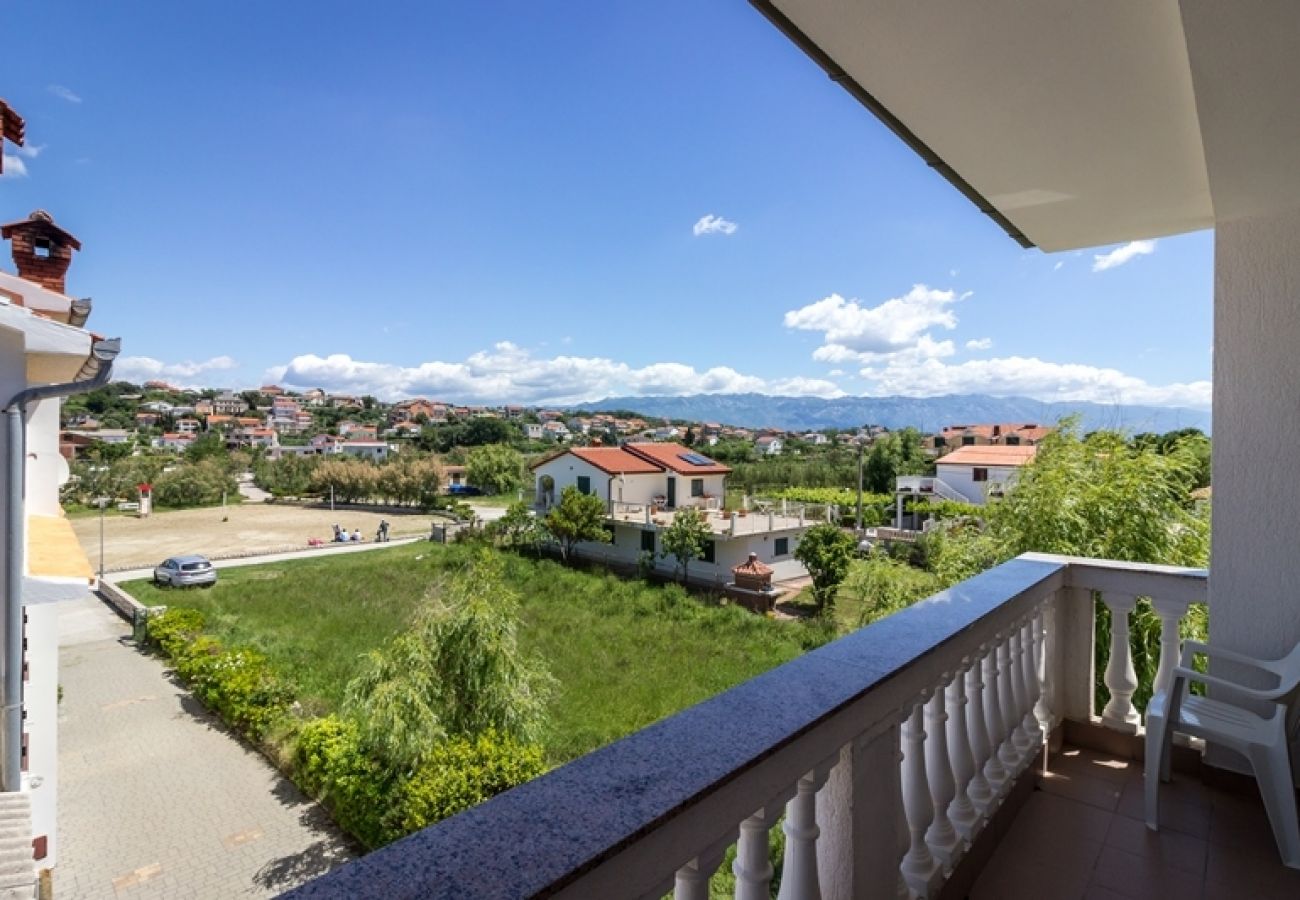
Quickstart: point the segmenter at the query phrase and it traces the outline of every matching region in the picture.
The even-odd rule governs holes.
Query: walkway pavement
[[[60,611],[62,703],[60,709],[60,860],[54,871],[55,896],[62,900],[85,898],[260,897],[274,895],[322,873],[356,854],[322,810],[282,777],[259,755],[246,747],[168,677],[160,660],[135,650],[125,624],[95,597],[64,605]]]

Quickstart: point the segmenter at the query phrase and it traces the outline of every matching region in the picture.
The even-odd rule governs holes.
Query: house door
[[[670,508],[675,508],[676,502],[676,477],[667,477],[667,506]]]

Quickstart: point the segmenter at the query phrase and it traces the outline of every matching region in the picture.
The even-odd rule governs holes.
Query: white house
[[[1020,469],[1032,460],[1037,450],[1036,446],[1015,446],[990,445],[961,447],[938,459],[936,465],[936,475],[943,483],[957,491],[970,503],[983,506],[990,495],[999,495],[1018,474]]]
[[[807,443],[817,446],[825,445],[829,443],[829,439],[826,434],[819,432],[811,432],[804,435],[802,439]]]
[[[778,455],[782,452],[784,444],[783,440],[779,437],[769,435],[759,437],[755,443],[755,449],[761,455],[773,456]]]
[[[724,513],[725,480],[730,468],[676,443],[631,443],[618,447],[574,447],[533,465],[538,511],[545,512],[569,486],[600,498],[606,505],[613,540],[605,544],[582,544],[577,551],[586,557],[623,566],[636,565],[644,553],[654,554],[654,567],[668,573],[677,565],[673,557],[662,558],[659,532],[668,527],[677,511],[691,507],[703,510],[712,535],[702,559],[690,563],[689,574],[694,582],[722,585],[729,579],[732,567],[744,562],[751,553],[778,570],[778,580],[807,574],[792,556],[803,532],[814,523],[795,513]]]
[[[30,802],[30,822],[20,800],[0,808],[0,824],[10,836],[8,850],[0,849],[0,863],[6,871],[6,885],[35,884],[32,859],[43,868],[56,864],[58,851],[56,820],[58,784],[57,718],[58,661],[57,602],[84,597],[93,579],[92,569],[58,503],[59,488],[70,477],[66,461],[59,453],[59,398],[92,389],[107,381],[119,343],[96,338],[82,327],[90,313],[90,301],[73,299],[64,293],[64,275],[80,243],[40,210],[24,220],[0,226],[0,236],[11,241],[18,277],[0,272],[0,406],[5,413],[0,431],[0,494],[3,498],[5,542],[0,542],[0,571],[4,609],[0,617],[0,672],[26,669],[25,677],[4,683],[3,752],[0,780],[8,797],[22,796]],[[2,624],[25,621],[25,628],[8,629]],[[16,484],[9,473],[21,471],[23,484]],[[30,845],[18,835],[30,835]]]
[[[525,423],[523,426],[526,438],[530,440],[542,440],[545,434],[543,425],[539,423]]]
[[[380,462],[388,458],[394,451],[393,445],[383,441],[359,440],[351,440],[337,443],[334,448],[336,452],[354,456],[376,462]]]
[[[161,436],[153,439],[151,443],[155,449],[164,449],[182,453],[193,444],[196,438],[195,434],[175,432],[172,433],[165,433]]]

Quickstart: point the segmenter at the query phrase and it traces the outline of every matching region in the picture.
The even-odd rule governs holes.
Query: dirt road
[[[426,515],[323,510],[263,504],[246,504],[212,508],[159,512],[146,519],[115,515],[104,520],[105,571],[150,566],[171,555],[193,552],[214,558],[306,548],[309,538],[330,539],[334,522],[350,531],[359,528],[366,542],[373,541],[380,519],[390,522],[390,536],[427,535],[432,519]],[[73,520],[74,529],[93,566],[98,570],[100,521],[96,516]]]

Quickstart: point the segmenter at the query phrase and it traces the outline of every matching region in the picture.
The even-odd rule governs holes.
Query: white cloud
[[[1024,396],[1046,401],[1086,401],[1111,404],[1140,404],[1210,408],[1211,386],[1209,381],[1155,385],[1115,369],[1068,363],[1054,363],[1031,357],[1007,357],[984,360],[972,360],[954,365],[931,359],[901,364],[892,360],[884,366],[863,368],[860,373],[874,394],[917,396],[976,393],[998,396]]]
[[[722,217],[711,214],[707,214],[699,219],[693,226],[693,234],[697,237],[710,234],[732,235],[737,229],[737,224]]]
[[[1123,265],[1136,257],[1153,253],[1156,248],[1156,240],[1140,240],[1131,242],[1104,254],[1095,254],[1093,258],[1092,272],[1099,272]]]
[[[819,301],[785,313],[784,323],[787,328],[822,332],[824,344],[813,353],[814,359],[835,364],[852,361],[867,363],[903,354],[913,358],[928,358],[951,355],[955,350],[951,341],[936,341],[929,333],[929,329],[939,327],[951,330],[956,327],[957,319],[951,306],[968,296],[930,288],[918,283],[904,296],[887,300],[874,307],[865,306],[857,299],[847,300],[838,294],[833,294]]]
[[[352,359],[348,354],[298,356],[285,365],[267,370],[266,379],[294,388],[320,387],[338,393],[371,394],[387,400],[420,395],[460,402],[573,404],[615,396],[756,392],[830,397],[844,393],[831,381],[810,378],[768,379],[741,373],[726,366],[700,370],[682,363],[660,362],[637,368],[608,358],[567,356],[539,357],[510,342],[497,343],[491,350],[476,352],[460,362],[430,361],[412,367]]]
[[[993,344],[992,338],[985,338],[968,340],[965,345],[966,349],[971,350],[986,350],[991,348]]]
[[[28,171],[23,159],[17,156],[6,153],[3,156],[3,173],[0,177],[9,178],[21,178],[28,176]]]
[[[20,156],[32,159],[37,158],[45,148],[46,145],[38,145],[28,144],[15,149]]]
[[[53,95],[71,103],[78,104],[82,103],[82,98],[66,86],[56,84],[47,85],[47,90]]]
[[[114,363],[113,375],[114,379],[135,382],[153,380],[165,380],[182,387],[210,385],[196,376],[237,368],[237,363],[232,357],[222,355],[200,362],[190,361],[167,363],[151,357],[139,356],[122,357]]]
[[[1065,264],[1064,260],[1056,262],[1053,267],[1053,271],[1059,271]]]

